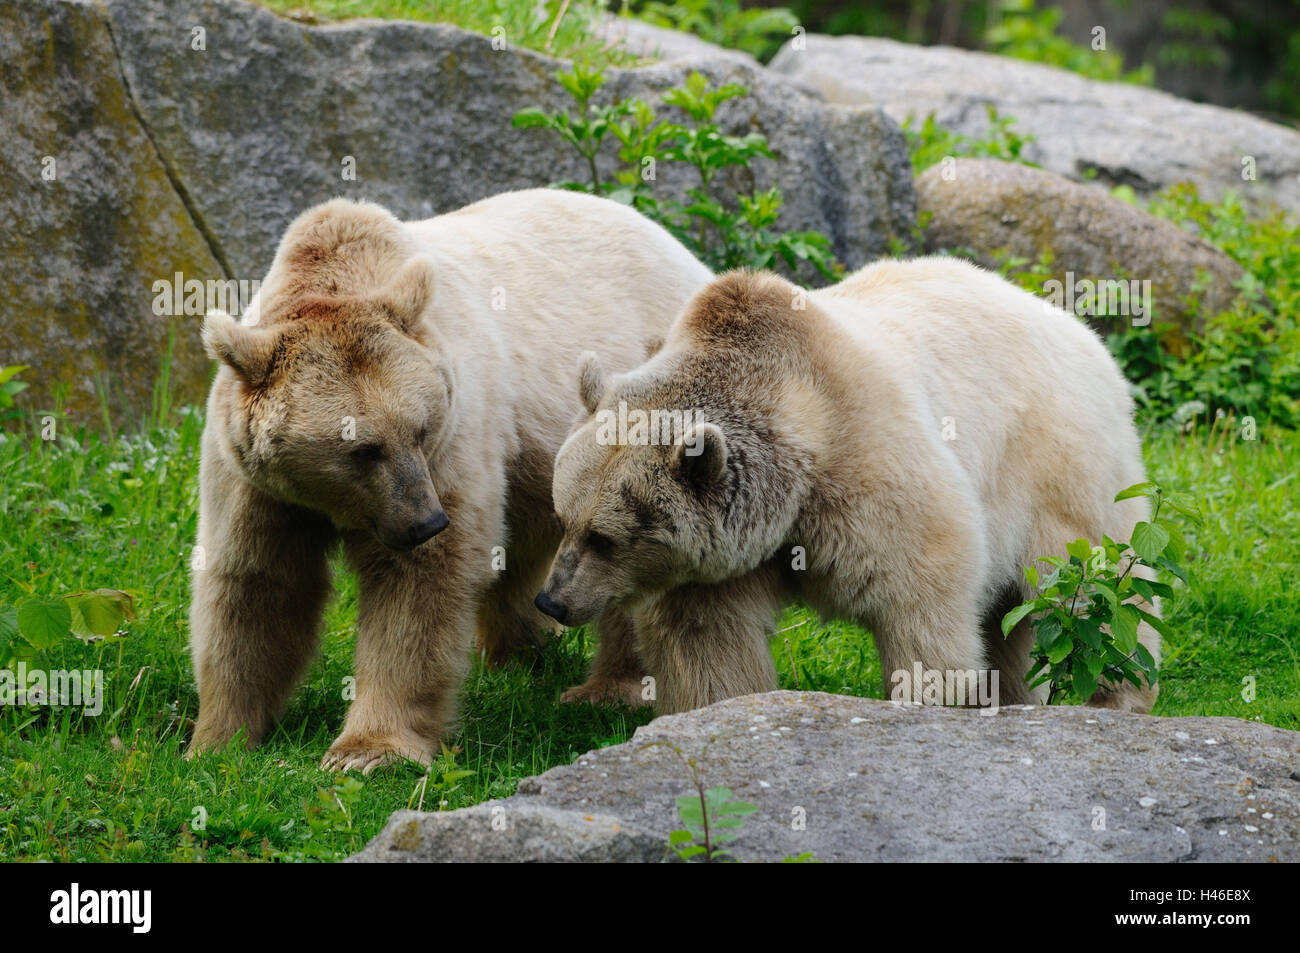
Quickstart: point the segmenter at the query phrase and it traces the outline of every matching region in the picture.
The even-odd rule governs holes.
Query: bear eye
[[[367,464],[381,461],[386,458],[383,447],[377,443],[365,443],[352,450],[350,456],[355,463]]]
[[[429,429],[427,425],[425,425],[420,430],[417,436],[417,445],[424,445],[428,439]]]
[[[586,546],[592,550],[597,556],[604,557],[608,557],[612,551],[614,544],[610,538],[598,532],[591,531],[587,533],[584,541]]]

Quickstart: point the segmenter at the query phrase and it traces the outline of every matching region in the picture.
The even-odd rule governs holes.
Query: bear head
[[[786,371],[766,355],[762,335],[752,322],[764,322],[772,307],[788,308],[787,284],[767,275],[726,275],[696,297],[674,326],[663,349],[640,368],[607,380],[594,353],[583,354],[579,369],[579,393],[588,414],[564,442],[556,458],[553,486],[554,506],[563,526],[563,537],[536,607],[566,625],[577,626],[598,617],[606,608],[689,583],[715,583],[750,571],[771,557],[791,530],[808,489],[809,452],[789,430],[801,422],[781,419]],[[737,320],[739,312],[746,312],[754,321]]]
[[[209,426],[216,426],[227,459],[249,482],[278,499],[325,513],[342,530],[371,530],[387,548],[404,552],[422,543],[449,525],[431,478],[430,464],[451,428],[455,377],[434,329],[423,318],[436,303],[433,261],[403,246],[398,221],[377,206],[335,201],[303,215],[286,234],[266,282],[241,323],[221,311],[209,312],[202,332],[206,350],[221,363],[209,408]]]

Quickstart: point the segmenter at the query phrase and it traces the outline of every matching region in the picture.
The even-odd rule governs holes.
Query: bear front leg
[[[331,587],[326,556],[336,534],[324,516],[274,500],[244,482],[219,460],[205,457],[202,476],[199,542],[193,558],[194,571],[190,623],[191,651],[199,695],[199,715],[187,756],[224,745],[243,728],[248,747],[260,743],[310,663],[318,645],[321,615]]]
[[[903,686],[903,701],[926,700],[923,690],[926,683],[915,685],[916,665],[920,665],[923,679],[935,678],[927,673],[937,673],[941,689],[952,683],[952,696],[957,697],[958,690],[969,696],[972,678],[989,680],[984,683],[992,691],[991,671],[987,653],[981,634],[975,600],[964,596],[949,577],[946,591],[939,578],[931,586],[917,580],[917,592],[905,601],[899,600],[876,615],[872,626],[881,663],[885,697],[892,698],[897,687]],[[1013,685],[1003,690],[1000,672],[997,692],[990,700],[995,704],[1011,703],[1003,700],[1005,691],[1018,698],[1019,686]],[[977,703],[978,695],[963,703],[970,706]]]
[[[583,684],[569,688],[560,697],[561,703],[624,704],[630,707],[640,707],[650,704],[643,682],[646,672],[637,651],[634,623],[629,615],[619,607],[605,610],[596,624],[598,644],[588,677]]]
[[[727,698],[774,690],[778,684],[768,639],[774,631],[781,601],[774,577],[764,570],[717,584],[684,586],[649,600],[635,614],[638,653],[653,680],[656,709],[662,715],[699,708]]]
[[[428,765],[453,727],[458,693],[468,670],[478,605],[489,580],[469,570],[476,561],[487,567],[486,555],[467,557],[459,542],[469,533],[453,519],[451,529],[406,554],[387,551],[367,533],[346,539],[347,555],[359,578],[359,610],[355,656],[356,693],[342,731],[321,762],[322,769],[343,771],[358,769],[366,773],[383,764],[405,758]]]

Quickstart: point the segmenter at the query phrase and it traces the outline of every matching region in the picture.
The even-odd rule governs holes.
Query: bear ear
[[[601,398],[607,388],[608,383],[597,355],[591,351],[584,351],[579,357],[579,396],[588,413],[595,413]]]
[[[713,486],[720,479],[725,471],[728,455],[726,439],[720,428],[707,422],[701,422],[688,427],[676,452],[676,457],[678,469],[683,478],[701,487]]]
[[[433,300],[435,285],[434,265],[431,259],[422,255],[417,255],[401,267],[395,276],[379,294],[381,306],[389,313],[397,326],[403,333],[412,334],[417,328],[421,319]]]
[[[227,365],[249,386],[259,387],[264,384],[270,372],[275,342],[271,332],[243,326],[223,310],[213,309],[206,315],[202,335],[205,350],[209,356]]]

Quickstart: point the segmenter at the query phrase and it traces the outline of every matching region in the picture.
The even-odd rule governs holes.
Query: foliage
[[[618,45],[609,44],[593,31],[605,5],[597,0],[405,0],[257,0],[263,5],[281,14],[313,22],[366,17],[449,23],[474,32],[499,36],[508,44],[558,56],[616,65],[632,65],[638,60]]]
[[[1188,583],[1188,572],[1180,563],[1186,548],[1179,525],[1160,511],[1167,507],[1194,521],[1200,521],[1194,511],[1166,496],[1158,485],[1148,482],[1128,487],[1115,497],[1116,502],[1141,497],[1152,500],[1151,519],[1135,523],[1130,544],[1118,543],[1105,536],[1098,547],[1081,538],[1067,545],[1067,558],[1054,555],[1041,559],[1052,571],[1042,579],[1036,566],[1025,567],[1026,580],[1040,593],[1007,613],[1000,624],[1006,637],[1022,619],[1031,614],[1036,636],[1026,680],[1033,687],[1049,684],[1049,705],[1061,696],[1085,703],[1103,682],[1118,684],[1125,679],[1136,686],[1157,681],[1156,663],[1148,650],[1138,640],[1138,626],[1144,622],[1166,637],[1171,632],[1165,621],[1148,609],[1157,597],[1172,597],[1173,587],[1155,578],[1160,569]],[[1150,571],[1151,579],[1134,572],[1138,566]]]
[[[650,105],[636,98],[600,105],[593,100],[605,81],[602,70],[576,63],[571,70],[557,74],[557,79],[575,101],[576,112],[548,113],[536,107],[523,108],[513,116],[514,127],[548,129],[574,148],[588,165],[590,183],[562,182],[557,186],[592,192],[628,204],[665,227],[712,270],[771,268],[780,260],[795,273],[805,262],[829,279],[842,274],[825,236],[815,232],[779,231],[775,228],[783,200],[777,187],[730,195],[731,173],[749,172],[751,161],[775,158],[761,133],[733,136],[722,133],[714,118],[721,103],[748,94],[744,87],[731,83],[713,89],[703,75],[693,71],[683,85],[665,92],[663,102],[684,114],[686,123],[661,120]],[[653,191],[661,166],[675,161],[693,168],[697,182],[687,190],[687,200],[661,199]],[[610,179],[602,179],[596,160],[607,135],[619,140],[618,156],[624,166]]]
[[[1288,219],[1279,208],[1260,218],[1252,217],[1233,192],[1214,204],[1201,199],[1195,186],[1181,183],[1154,197],[1148,210],[1195,233],[1235,259],[1246,272],[1244,285],[1232,308],[1219,314],[1203,314],[1204,329],[1190,334],[1181,354],[1171,353],[1159,332],[1159,314],[1150,329],[1127,329],[1112,336],[1108,343],[1129,378],[1136,383],[1135,396],[1146,412],[1157,420],[1172,420],[1181,408],[1198,407],[1210,416],[1225,414],[1274,421],[1290,428],[1300,424],[1300,225]]]
[[[0,423],[21,419],[21,412],[15,408],[15,400],[16,396],[26,390],[29,385],[25,382],[17,380],[19,374],[29,368],[25,365],[12,365],[8,366],[0,366]]]
[[[914,116],[909,115],[901,127],[908,141],[914,174],[918,174],[947,157],[970,157],[993,158],[1035,166],[1022,155],[1025,146],[1035,140],[1033,136],[1020,134],[1012,128],[1015,122],[1013,118],[1000,115],[992,105],[987,105],[989,127],[981,137],[967,137],[937,124],[933,113],[929,114],[917,129]]]
[[[640,18],[655,25],[693,33],[705,40],[726,47],[741,50],[759,58],[765,58],[776,50],[782,42],[789,39],[799,22],[790,10],[780,7],[743,9],[740,0],[674,0],[670,2],[651,0],[640,7],[636,14]]]
[[[740,836],[746,818],[757,810],[755,805],[735,799],[731,790],[725,787],[715,787],[706,789],[695,758],[688,758],[679,747],[666,740],[648,743],[644,748],[665,747],[690,771],[695,793],[678,797],[676,803],[682,828],[670,832],[669,847],[684,863],[699,859],[706,863],[730,860],[730,854],[725,845],[732,843]]]
[[[1039,8],[1034,0],[1003,0],[998,7],[1000,18],[989,26],[985,34],[986,45],[997,54],[1064,68],[1093,79],[1148,84],[1152,84],[1154,72],[1149,65],[1126,73],[1123,68],[1123,56],[1106,49],[1076,43],[1058,33],[1063,11],[1055,7]]]

